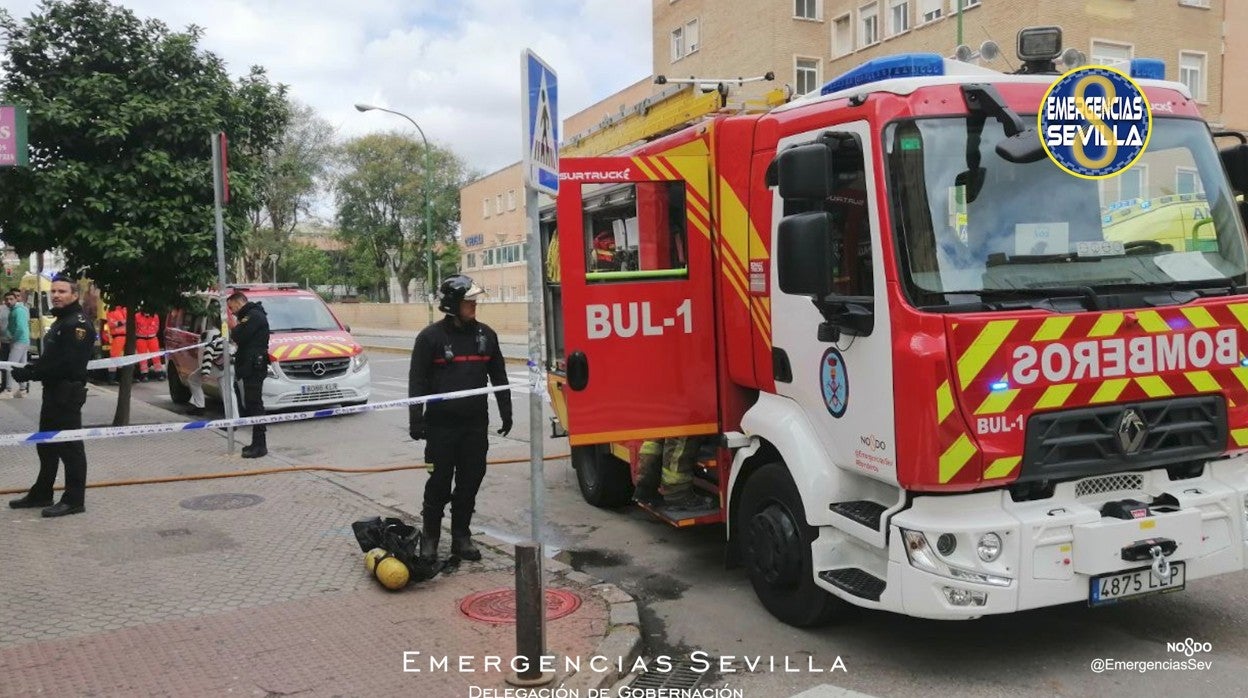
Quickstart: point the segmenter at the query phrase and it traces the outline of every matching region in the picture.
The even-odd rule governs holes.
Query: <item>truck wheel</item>
[[[633,493],[633,486],[628,465],[610,454],[605,445],[571,447],[571,462],[576,471],[579,487],[585,501],[597,507],[612,508],[623,506],[629,502]]]
[[[189,402],[191,397],[191,392],[189,388],[182,383],[178,375],[177,371],[173,366],[169,366],[167,372],[167,379],[170,397],[175,404],[185,404]]]
[[[828,623],[846,610],[846,603],[815,584],[813,579],[810,544],[817,532],[807,523],[799,494],[784,464],[770,463],[763,466],[747,480],[736,518],[736,531],[741,537],[743,555],[753,588],[764,607],[779,620],[797,627],[812,627]]]

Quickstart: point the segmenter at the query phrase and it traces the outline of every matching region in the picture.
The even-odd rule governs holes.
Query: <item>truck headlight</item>
[[[351,368],[352,372],[357,372],[363,369],[368,363],[367,355],[362,350],[360,353],[356,354],[351,357]]]
[[[992,562],[999,558],[1002,551],[1002,545],[1001,538],[995,533],[989,532],[980,537],[977,546],[977,554],[980,559],[985,562]]]
[[[1013,582],[1011,578],[999,576],[953,566],[941,560],[922,531],[901,530],[908,559],[913,567],[947,578],[961,581],[994,586],[1007,587]],[[998,557],[1001,552],[998,547]]]
[[[278,378],[277,366],[276,362],[270,362],[267,366],[267,378]]]

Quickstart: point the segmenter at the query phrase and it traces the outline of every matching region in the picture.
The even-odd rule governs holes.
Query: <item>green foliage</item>
[[[333,260],[329,252],[305,244],[293,243],[286,247],[286,252],[279,259],[279,280],[312,284],[313,286],[335,284]]]
[[[183,290],[210,285],[216,276],[210,137],[223,130],[229,137],[231,203],[226,212],[228,246],[246,226],[245,210],[256,200],[261,172],[256,163],[271,147],[287,120],[285,86],[273,85],[258,66],[236,83],[231,81],[220,58],[197,47],[203,31],[195,25],[176,33],[159,21],[140,19],[131,11],[102,0],[50,0],[20,22],[0,10],[0,28],[6,36],[1,89],[7,102],[28,105],[31,167],[0,172],[0,227],[19,252],[58,248],[65,252],[68,270],[88,274],[116,304],[168,307]]]
[[[355,286],[385,289],[389,270],[393,271],[405,290],[410,279],[425,279],[427,260],[425,195],[429,196],[429,211],[434,247],[455,245],[454,234],[459,215],[459,189],[468,179],[466,166],[453,152],[432,146],[426,154],[424,142],[408,135],[390,133],[368,135],[348,141],[340,150],[339,163],[343,173],[337,181],[335,190],[341,239],[349,245]]]

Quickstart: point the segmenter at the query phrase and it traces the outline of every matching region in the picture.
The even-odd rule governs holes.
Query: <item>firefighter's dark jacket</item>
[[[238,321],[230,333],[230,338],[237,346],[234,364],[236,371],[236,378],[242,379],[255,378],[263,378],[267,373],[270,332],[267,316],[261,304],[256,302],[249,302],[234,313]]]
[[[84,315],[80,303],[76,302],[61,308],[52,308],[52,313],[56,318],[44,340],[43,351],[38,360],[24,369],[16,369],[16,377],[22,380],[35,380],[49,386],[65,382],[86,382],[88,377],[87,364],[91,357],[96,338],[96,331]]]
[[[496,333],[485,324],[474,321],[466,324],[449,315],[419,332],[414,344],[409,371],[409,396],[413,397],[486,387],[488,379],[493,386],[508,385],[508,379],[504,361]],[[488,394],[435,402],[426,406],[418,404],[409,407],[409,426],[414,429],[425,425],[442,426],[474,426],[488,424]],[[511,391],[503,390],[495,393],[501,418],[506,422],[512,418]]]

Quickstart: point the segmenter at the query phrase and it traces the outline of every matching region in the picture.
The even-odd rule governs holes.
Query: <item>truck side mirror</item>
[[[835,173],[832,163],[831,152],[825,143],[819,142],[792,147],[780,153],[776,160],[777,172],[777,180],[780,196],[786,200],[795,199],[822,200],[833,194],[835,183]]]
[[[1219,154],[1228,176],[1231,187],[1236,193],[1248,193],[1248,144],[1241,143],[1220,149]]]
[[[833,292],[834,271],[839,265],[840,233],[833,230],[832,217],[826,210],[789,215],[780,221],[777,235],[778,279],[780,288],[784,293],[810,296],[820,301]]]

